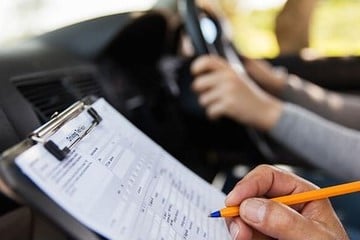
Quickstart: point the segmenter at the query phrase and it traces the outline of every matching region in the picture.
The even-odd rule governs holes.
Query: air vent
[[[44,73],[25,77],[18,78],[13,81],[19,91],[33,106],[34,110],[42,121],[48,121],[53,114],[58,111],[58,112],[63,110],[78,100],[88,95],[103,96],[103,92],[97,80],[97,76],[96,72],[82,69],[81,70],[77,69],[77,70],[68,71],[70,70],[53,72],[45,74]]]

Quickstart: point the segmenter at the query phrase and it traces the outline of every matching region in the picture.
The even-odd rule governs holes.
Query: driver
[[[267,165],[263,165],[256,168],[241,180],[229,194],[226,200],[226,206],[235,206],[240,205],[240,217],[234,218],[227,221],[231,236],[235,240],[266,239],[289,239],[293,240],[314,239],[335,239],[342,240],[349,239],[342,225],[336,215],[328,199],[316,201],[298,205],[292,208],[261,197],[265,197],[269,198],[302,192],[318,188],[306,180],[287,172]]]
[[[277,74],[275,70],[265,63],[252,60],[245,60],[245,67],[256,82],[239,72],[223,59],[216,56],[204,56],[197,59],[192,65],[192,72],[195,77],[192,87],[199,97],[199,102],[206,110],[209,119],[217,119],[221,117],[228,117],[240,123],[254,127],[267,133],[281,143],[313,164],[342,179],[351,180],[360,178],[360,162],[357,158],[360,154],[360,132],[354,129],[360,129],[360,108],[359,99],[328,92],[324,89],[304,81],[294,75]],[[289,94],[288,98],[299,105],[281,100],[277,96]],[[318,108],[318,115],[304,108],[305,106],[313,110]],[[332,121],[323,118],[328,116]]]

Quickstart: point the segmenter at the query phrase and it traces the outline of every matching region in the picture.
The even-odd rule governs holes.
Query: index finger
[[[271,198],[281,196],[298,193],[315,189],[319,188],[311,183],[293,174],[271,166],[266,165],[262,165],[253,170],[249,174],[236,184],[234,188],[229,194],[226,199],[225,204],[227,206],[235,206],[239,205],[244,200],[251,197],[259,197],[263,196]]]
[[[212,55],[206,55],[198,58],[193,62],[191,66],[191,70],[192,74],[197,75],[202,74],[207,72],[211,72],[220,68],[226,67],[227,66],[227,62],[223,59],[219,57]]]

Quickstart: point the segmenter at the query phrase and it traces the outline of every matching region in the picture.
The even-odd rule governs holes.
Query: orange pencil
[[[313,201],[327,198],[351,193],[360,191],[360,181],[359,181],[338,185],[310,191],[296,194],[284,196],[273,198],[271,200],[287,205],[291,205]],[[212,212],[208,217],[234,217],[239,216],[239,206],[234,206],[232,207],[227,207],[222,209],[218,211]]]

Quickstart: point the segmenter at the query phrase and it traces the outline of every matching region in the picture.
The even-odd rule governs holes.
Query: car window
[[[74,0],[76,1],[68,0],[0,0],[0,43],[1,45],[13,43],[22,38],[43,33],[69,24],[88,19],[109,14],[128,11],[149,9],[155,4],[156,0],[138,0],[134,1],[116,0]]]
[[[307,4],[313,4],[312,11],[309,22],[308,48],[318,55],[333,56],[360,55],[360,31],[358,31],[360,22],[360,1],[352,0],[270,0],[266,1],[260,0],[218,0],[224,13],[230,21],[232,27],[233,37],[235,44],[239,49],[246,54],[253,57],[274,57],[280,54],[280,49],[275,32],[276,18],[287,2],[291,1],[303,7]],[[287,27],[293,30],[300,29],[299,22],[290,23],[294,17],[294,13],[287,19],[291,19],[286,24],[291,25]],[[309,12],[306,8],[304,12]]]

